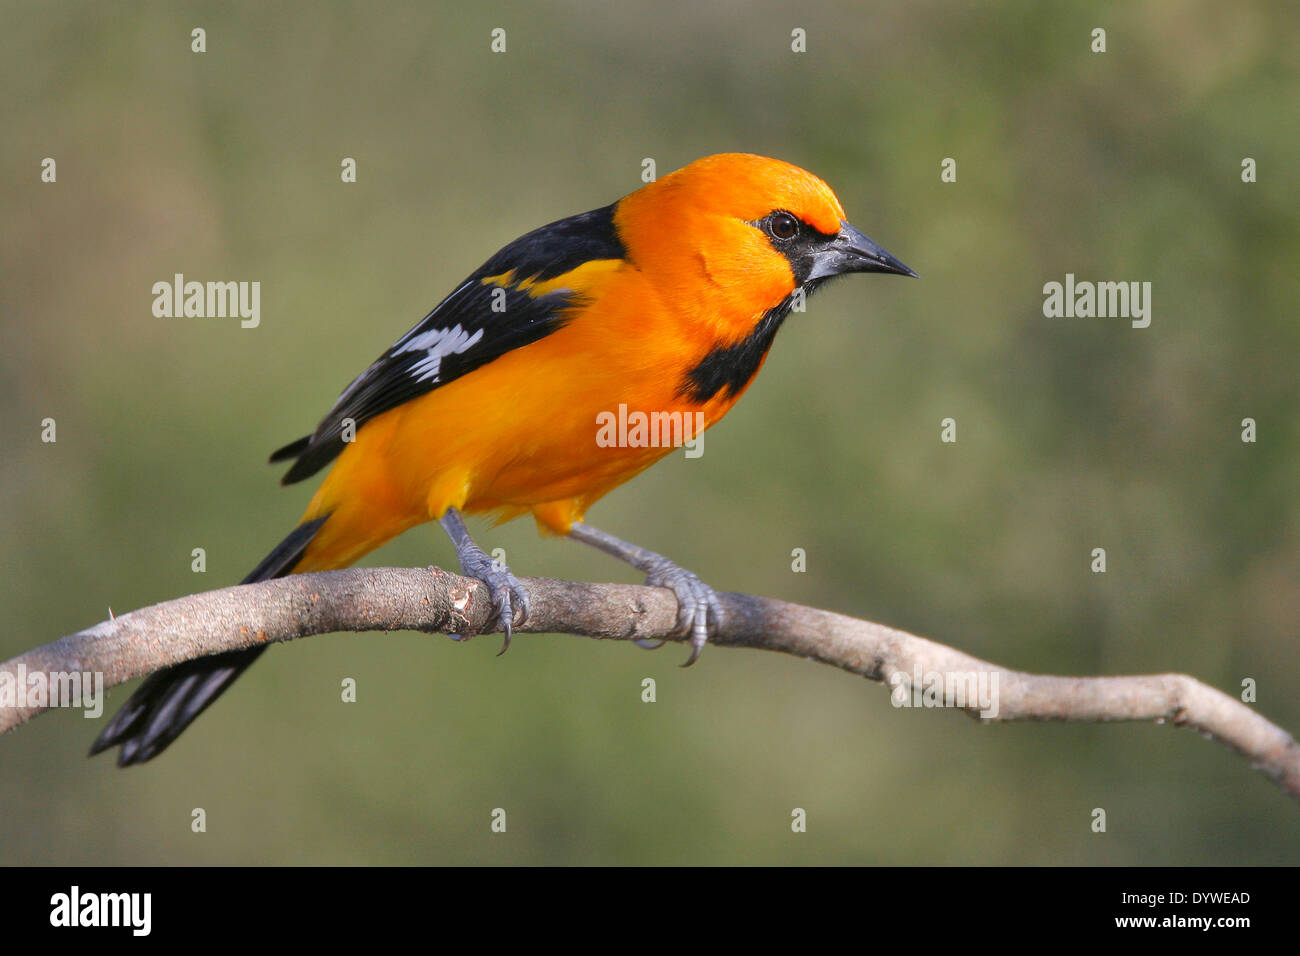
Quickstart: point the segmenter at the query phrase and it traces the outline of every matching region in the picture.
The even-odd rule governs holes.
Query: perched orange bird
[[[298,526],[245,579],[244,584],[294,573],[342,568],[411,527],[437,519],[454,543],[462,571],[489,587],[505,638],[528,617],[528,592],[509,570],[495,565],[468,534],[461,513],[491,512],[503,520],[530,512],[542,530],[574,538],[631,564],[678,597],[678,633],[690,635],[692,664],[722,616],[712,589],[669,560],[587,525],[582,517],[594,502],[671,451],[672,444],[597,441],[598,424],[619,409],[680,415],[707,428],[730,410],[760,370],[776,332],[796,302],[834,276],[855,272],[916,274],[850,224],[835,194],[820,178],[790,164],[756,155],[722,154],[703,158],[607,206],[551,223],[519,238],[496,253],[346,388],[313,433],[273,453],[271,462],[294,460],[282,483],[300,482],[334,462]],[[120,743],[119,766],[141,763],[159,754],[263,652],[262,646],[192,660],[149,676],[96,740],[92,754]]]

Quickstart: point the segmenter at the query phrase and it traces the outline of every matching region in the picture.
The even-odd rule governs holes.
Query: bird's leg
[[[497,614],[496,627],[504,633],[504,644],[498,656],[508,650],[513,626],[520,626],[526,621],[529,610],[529,600],[527,590],[508,568],[493,561],[472,539],[458,510],[449,507],[439,521],[455,547],[462,574],[483,582],[488,588]],[[457,640],[459,635],[450,635]]]
[[[631,565],[646,574],[645,584],[671,589],[678,600],[678,619],[675,634],[688,635],[693,651],[684,666],[688,666],[697,660],[711,632],[716,634],[723,621],[722,605],[714,591],[693,573],[680,567],[666,557],[622,540],[582,522],[575,522],[568,533],[571,538],[592,546]],[[641,647],[660,647],[664,642],[652,643],[637,641]]]

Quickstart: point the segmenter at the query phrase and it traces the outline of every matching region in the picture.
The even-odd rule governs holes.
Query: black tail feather
[[[92,756],[120,743],[117,765],[123,767],[145,762],[160,753],[183,732],[196,717],[216,700],[265,650],[265,645],[190,660],[149,676],[94,741],[90,752]],[[327,518],[320,518],[298,526],[240,583],[246,584],[288,575],[301,559],[307,546]]]
[[[292,442],[274,451],[269,458],[269,464],[297,458],[310,446],[312,436],[308,435]]]
[[[257,565],[240,583],[247,584],[277,578],[289,574],[301,559],[308,545],[327,519],[328,515],[298,526]]]

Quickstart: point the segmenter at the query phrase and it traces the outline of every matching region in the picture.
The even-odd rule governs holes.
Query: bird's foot
[[[663,556],[625,541],[580,521],[570,527],[569,536],[629,564],[645,573],[647,585],[667,588],[673,592],[678,601],[678,620],[672,636],[688,636],[693,651],[684,666],[689,666],[697,660],[711,633],[716,635],[722,625],[724,616],[722,605],[716,593],[693,573],[682,568]],[[637,640],[638,646],[652,649],[664,643]]]
[[[459,561],[462,575],[480,580],[488,589],[495,612],[494,629],[502,632],[504,636],[503,646],[498,656],[508,649],[513,628],[520,626],[527,620],[529,612],[529,599],[527,590],[503,563],[495,561],[480,548],[471,538],[457,509],[449,507],[439,521],[452,540]],[[449,634],[453,640],[463,640],[472,635]]]
[[[527,590],[508,568],[494,561],[480,550],[477,555],[471,554],[462,555],[461,564],[462,574],[480,581],[488,588],[495,613],[493,629],[504,633],[504,642],[498,657],[508,649],[513,629],[526,622],[529,612],[529,598]],[[466,635],[450,635],[457,640],[464,640]]]
[[[711,634],[715,635],[723,622],[723,608],[715,592],[693,573],[660,556],[656,555],[646,566],[645,585],[668,588],[675,594],[678,604],[678,617],[674,635],[688,636],[693,651],[683,666],[690,666],[698,659]],[[638,641],[638,645],[652,649],[663,644]]]

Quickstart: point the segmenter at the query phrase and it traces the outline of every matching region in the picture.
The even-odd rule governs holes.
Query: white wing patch
[[[481,340],[485,329],[480,329],[470,334],[459,323],[451,328],[433,329],[406,338],[393,350],[393,354],[412,352],[425,352],[424,357],[414,364],[408,372],[420,381],[438,381],[441,362],[444,357],[465,352]]]

